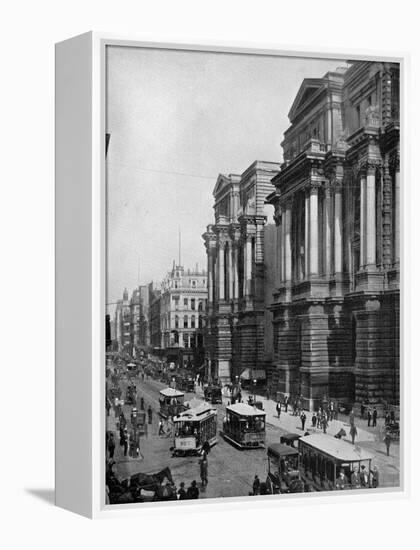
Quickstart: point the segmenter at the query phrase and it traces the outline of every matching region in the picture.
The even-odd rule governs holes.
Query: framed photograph
[[[92,518],[151,507],[251,501],[356,497],[361,500],[405,492],[404,382],[400,344],[401,185],[404,165],[400,160],[405,70],[405,56],[344,52],[318,52],[211,45],[148,43],[89,33],[56,45],[56,269],[57,273],[56,386],[56,504]]]

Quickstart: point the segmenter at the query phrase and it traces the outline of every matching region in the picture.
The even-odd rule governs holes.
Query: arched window
[[[203,309],[203,303],[201,299],[198,304],[198,311],[202,311]]]
[[[186,314],[184,317],[184,328],[188,328],[188,317]]]

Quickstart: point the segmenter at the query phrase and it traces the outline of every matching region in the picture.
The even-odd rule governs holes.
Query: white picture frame
[[[279,56],[291,56],[344,59],[387,60],[401,64],[401,181],[407,181],[405,140],[407,133],[407,54],[390,55],[382,52],[359,52],[329,50],[315,51],[266,45],[257,48],[244,44],[226,44],[216,43],[194,44],[147,42],[100,33],[90,32],[56,44],[56,505],[90,518],[101,518],[124,514],[136,514],[146,509],[145,505],[106,505],[104,476],[105,452],[105,391],[105,346],[105,255],[105,54],[107,46],[120,46],[244,53]],[[343,498],[365,501],[399,497],[408,494],[409,468],[407,454],[406,414],[408,403],[406,367],[401,372],[402,431],[401,440],[401,487],[360,495],[356,492]],[[246,506],[250,499],[246,497],[200,501],[197,505]],[[293,495],[277,499],[258,498],[258,505],[277,506],[299,501],[300,496]],[[304,495],[315,502],[325,498],[334,501],[344,497],[327,494]],[[404,273],[401,283],[401,303],[404,319]],[[406,203],[407,186],[402,185],[403,194],[402,209]],[[407,361],[402,344],[401,349],[401,365]],[[404,264],[404,235],[402,235],[402,264]],[[171,504],[155,503],[157,508]],[[77,341],[77,354],[73,351]],[[182,505],[178,511],[186,511]]]

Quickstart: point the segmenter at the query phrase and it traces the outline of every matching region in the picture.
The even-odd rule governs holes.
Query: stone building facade
[[[208,299],[206,338],[205,345],[207,357],[207,378],[225,383],[230,382],[247,370],[253,378],[265,377],[266,366],[271,365],[272,335],[271,313],[265,308],[267,296],[271,296],[273,289],[270,285],[274,266],[269,267],[274,254],[264,253],[272,244],[275,236],[274,223],[270,229],[267,225],[266,197],[274,188],[270,181],[281,167],[276,163],[256,161],[241,175],[220,175],[213,192],[214,199],[215,223],[207,226],[207,231],[203,234],[208,258]]]
[[[186,269],[182,266],[178,266],[174,264],[172,270],[168,273],[162,284],[160,299],[160,318],[161,350],[165,350],[166,356],[172,355],[177,357],[182,366],[197,365],[203,361],[203,336],[207,298],[207,274],[205,270],[193,269]]]
[[[277,242],[275,291],[272,304],[274,340],[274,360],[270,384],[273,390],[302,396],[308,408],[317,407],[324,397],[355,405],[356,410],[364,402],[381,408],[384,403],[399,403],[399,68],[397,64],[370,62],[355,62],[321,78],[304,80],[289,113],[290,126],[285,133],[283,142],[284,160],[279,173],[272,181],[276,189],[266,199],[274,206]]]

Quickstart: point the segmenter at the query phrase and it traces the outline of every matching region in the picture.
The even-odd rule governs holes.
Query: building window
[[[203,309],[203,302],[200,300],[198,304],[198,311],[202,311]]]
[[[179,328],[179,318],[177,314],[175,317],[175,328]]]
[[[191,328],[195,328],[195,317],[196,316],[192,315],[191,320]]]
[[[191,283],[191,285],[194,289],[196,286],[196,280],[192,280]]]
[[[184,317],[184,328],[188,328],[188,317],[186,314]]]
[[[199,315],[198,320],[198,327],[201,328],[203,327],[203,319],[201,315]]]
[[[195,310],[195,299],[192,298],[191,301],[191,310]]]
[[[188,308],[188,298],[184,298],[184,308]]]

